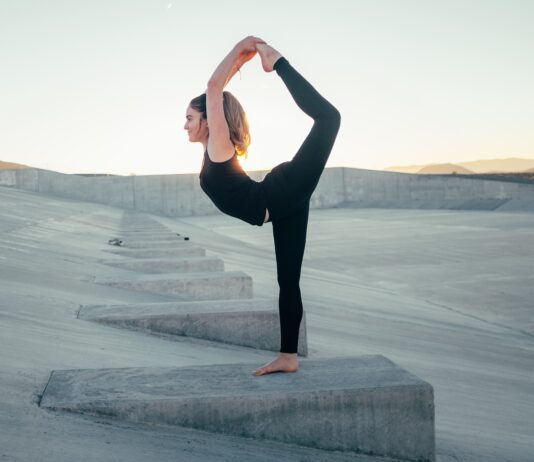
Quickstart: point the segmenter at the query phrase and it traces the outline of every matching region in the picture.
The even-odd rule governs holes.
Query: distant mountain
[[[469,172],[461,172],[457,169],[457,173],[488,173],[499,172],[503,173],[508,172],[523,172],[528,170],[534,168],[534,159],[510,158],[506,158],[504,159],[478,160],[478,161],[459,162],[454,165],[465,168]],[[383,170],[404,173],[447,173],[445,172],[422,171],[428,167],[435,167],[431,164],[429,165],[420,165],[398,166],[388,167]],[[451,165],[453,164],[439,164],[442,165]]]
[[[467,169],[459,165],[453,164],[436,164],[432,165],[429,165],[422,168],[416,173],[427,174],[473,174],[473,171]]]
[[[419,170],[427,166],[425,165],[411,165],[407,166],[395,166],[384,168],[385,171],[390,171],[404,173],[415,173],[419,172]]]
[[[525,171],[534,167],[534,159],[510,158],[505,158],[503,159],[482,160],[467,162],[459,162],[458,164],[471,170],[476,173],[499,172],[520,172]]]
[[[28,166],[21,164],[14,163],[8,162],[0,161],[0,170],[7,169],[18,169],[29,168]]]

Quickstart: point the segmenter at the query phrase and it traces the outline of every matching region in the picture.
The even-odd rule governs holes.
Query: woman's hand
[[[258,37],[252,36],[248,36],[236,44],[234,48],[236,52],[238,57],[237,62],[238,67],[240,67],[245,63],[252,59],[257,53],[256,44],[265,44],[266,42]]]
[[[262,39],[252,36],[248,36],[236,44],[230,52],[218,66],[215,70],[212,76],[208,82],[208,87],[212,89],[222,92],[225,86],[240,68],[245,63],[254,57],[257,52],[256,45],[265,43]]]

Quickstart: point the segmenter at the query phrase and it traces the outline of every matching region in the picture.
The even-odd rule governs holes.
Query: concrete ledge
[[[197,246],[189,244],[182,247],[178,247],[162,249],[126,249],[123,247],[115,247],[104,250],[106,252],[131,258],[146,259],[194,256],[206,256],[206,249]]]
[[[429,175],[388,172],[339,167],[325,168],[325,170],[310,202],[310,208],[340,207],[344,201],[359,203],[358,207],[429,208],[447,209],[450,205],[455,209],[475,209],[480,205],[487,211],[499,206],[497,201],[504,200],[524,199],[524,203],[511,204],[512,210],[532,210],[529,205],[534,197],[534,184],[514,181],[475,179],[462,175]],[[121,222],[121,229],[144,230],[162,230],[166,228],[149,216],[142,215],[134,216],[144,212],[171,217],[180,217],[217,214],[221,213],[198,186],[198,174],[166,175],[152,175],[131,177],[104,177],[86,178],[76,175],[69,175],[38,169],[27,168],[19,170],[4,170],[0,172],[0,184],[74,199],[106,204],[136,211],[129,212]],[[255,181],[261,181],[269,171],[254,171],[248,173]],[[493,205],[489,202],[476,202],[480,199],[494,201]]]
[[[152,293],[173,295],[183,300],[205,300],[228,299],[245,299],[252,298],[252,278],[239,270],[235,272],[210,272],[188,273],[176,273],[161,275],[143,275],[126,279],[108,280],[95,280],[96,283],[125,289]]]
[[[185,240],[182,238],[177,237],[174,239],[161,240],[149,239],[144,240],[134,239],[123,239],[124,244],[124,248],[137,249],[150,249],[155,248],[159,249],[164,248],[181,248],[185,246],[191,246],[191,240]]]
[[[159,233],[170,232],[168,228],[160,224],[156,224],[156,222],[152,220],[152,223],[138,225],[129,223],[123,221],[121,225],[121,229],[125,232],[138,233]]]
[[[146,304],[83,306],[79,309],[78,318],[115,326],[171,335],[185,336],[272,351],[279,351],[281,342],[278,301],[269,299],[252,299],[248,300],[226,300],[183,302],[171,302]],[[306,316],[304,312],[299,334],[298,355],[307,356]]]
[[[170,240],[179,240],[183,238],[183,236],[178,236],[178,234],[170,231],[160,232],[159,231],[155,232],[132,232],[122,232],[121,235],[124,239],[145,240],[163,240],[161,241]]]
[[[213,271],[224,272],[224,263],[222,259],[214,257],[194,256],[185,258],[181,257],[169,259],[146,259],[136,260],[132,259],[122,260],[100,260],[100,263],[111,266],[127,270],[145,273],[162,273],[185,272],[200,272]]]
[[[299,372],[254,377],[251,372],[260,364],[232,364],[174,368],[138,368],[53,371],[40,403],[42,408],[108,416],[129,421],[184,426],[248,437],[260,438],[330,450],[347,450],[414,461],[435,461],[434,403],[432,386],[380,355],[367,355],[357,357],[301,360]]]
[[[507,202],[509,199],[478,199],[478,198],[450,200],[444,199],[431,199],[425,200],[409,199],[387,198],[389,199],[376,200],[345,201],[338,206],[340,207],[357,208],[378,208],[401,209],[432,209],[437,210],[441,209],[454,210],[479,210],[492,211],[497,209]]]

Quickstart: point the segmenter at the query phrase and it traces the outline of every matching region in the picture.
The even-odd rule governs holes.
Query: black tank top
[[[256,182],[248,176],[239,163],[236,152],[233,157],[223,162],[212,162],[206,149],[199,178],[201,188],[212,201],[219,210],[226,214],[242,220],[252,225],[262,226],[265,218],[266,202],[261,182]]]

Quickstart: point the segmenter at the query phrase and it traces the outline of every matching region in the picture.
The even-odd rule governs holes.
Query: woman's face
[[[203,140],[207,140],[209,131],[208,132],[208,127],[207,120],[202,118],[201,113],[194,109],[189,106],[186,112],[186,121],[184,127],[185,130],[187,130],[190,142],[202,142]]]

